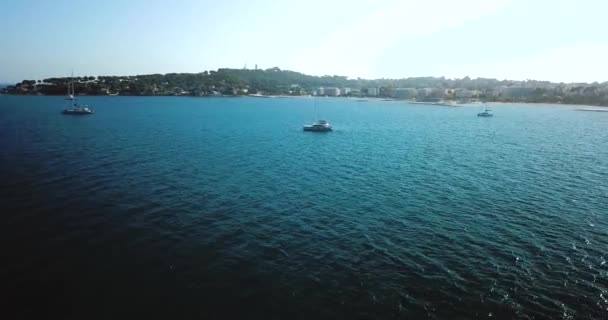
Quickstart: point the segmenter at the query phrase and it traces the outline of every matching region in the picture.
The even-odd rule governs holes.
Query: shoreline
[[[247,95],[207,95],[203,96],[185,95],[90,95],[86,94],[84,95],[76,95],[79,97],[157,97],[192,98],[248,98],[257,99],[261,98],[270,99],[304,98],[308,99],[315,98],[327,98],[342,99],[357,100],[366,102],[370,101],[383,102],[404,102],[408,104],[449,107],[466,107],[484,104],[483,102],[472,102],[459,104],[457,103],[453,104],[445,103],[426,102],[411,100],[380,97],[356,97],[340,96],[336,97],[303,95],[298,96],[278,95],[261,95],[257,96]],[[523,101],[519,102],[489,101],[484,103],[489,104],[499,105],[503,104],[507,105],[519,105],[517,104],[536,105],[564,106],[581,107],[604,108],[607,110],[589,110],[577,109],[577,111],[587,111],[608,112],[608,105],[575,104],[567,103],[543,102],[527,102]],[[44,97],[63,97],[63,95],[45,94],[22,94],[0,93],[0,96]]]

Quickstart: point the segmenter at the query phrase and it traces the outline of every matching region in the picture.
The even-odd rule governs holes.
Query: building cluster
[[[313,95],[320,96],[328,96],[332,97],[347,96],[362,96],[375,97],[379,96],[380,92],[379,87],[374,87],[359,89],[354,89],[346,87],[342,88],[334,87],[320,87],[312,91]]]
[[[397,99],[424,99],[431,99],[438,98],[445,99],[468,100],[480,97],[481,91],[477,90],[461,89],[451,89],[429,88],[422,88],[418,89],[414,88],[396,88],[392,93],[391,97]]]
[[[358,89],[331,87],[319,87],[313,91],[313,95],[334,97],[345,96],[370,97],[384,97],[398,99],[417,99],[442,98],[465,99],[471,99],[479,96],[481,92],[477,90],[459,89],[417,88],[394,88],[388,89],[384,87],[370,87]]]
[[[400,88],[370,87],[358,89],[354,88],[326,87],[320,87],[313,90],[312,94],[318,96],[338,97],[342,96],[365,97],[379,97],[408,100],[431,101],[433,100],[444,99],[460,101],[468,101],[480,99],[491,99],[524,100],[535,95],[539,92],[539,88],[518,86],[500,86],[487,90],[474,90],[463,88]],[[569,93],[582,94],[570,88],[566,88]],[[548,91],[554,89],[544,89]]]

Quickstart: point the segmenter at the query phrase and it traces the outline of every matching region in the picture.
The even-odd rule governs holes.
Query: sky
[[[221,68],[267,68],[276,67],[316,75],[341,75],[353,78],[401,78],[421,76],[444,76],[448,78],[477,77],[518,80],[532,79],[559,82],[608,82],[608,1],[602,0],[340,0],[248,0],[207,1],[203,0],[109,0],[103,1],[21,0],[2,2],[0,13],[0,83],[67,76],[74,70],[75,75],[129,75],[178,72],[199,72]]]

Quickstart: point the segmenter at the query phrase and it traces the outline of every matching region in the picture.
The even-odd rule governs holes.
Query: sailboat
[[[323,132],[332,131],[333,129],[332,125],[326,120],[318,120],[313,123],[314,124],[308,125],[304,125],[303,128],[304,131],[308,131]],[[315,99],[315,106],[314,104],[315,110],[315,117],[316,119],[317,107],[317,102],[316,98],[312,98]]]
[[[488,106],[486,105],[484,105],[484,111],[480,113],[477,114],[478,117],[491,117],[494,115],[488,111],[492,111],[486,107]]]
[[[72,80],[68,85],[67,92],[65,100],[68,101],[66,108],[63,109],[62,113],[68,115],[85,115],[94,114],[95,110],[90,108],[86,105],[82,105],[77,102],[78,99],[75,96],[75,87],[73,81],[73,75]]]

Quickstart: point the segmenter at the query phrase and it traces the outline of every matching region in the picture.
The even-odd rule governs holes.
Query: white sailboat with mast
[[[318,120],[309,125],[304,125],[302,130],[306,131],[325,132],[332,131],[333,129],[332,125],[326,120]],[[313,97],[314,101],[315,115],[315,119],[317,119],[317,102],[316,97]]]
[[[67,94],[65,100],[68,101],[66,108],[63,109],[62,113],[68,115],[85,115],[94,114],[95,110],[86,105],[82,105],[77,102],[79,100],[75,96],[75,90],[73,72],[68,85],[67,90]]]

